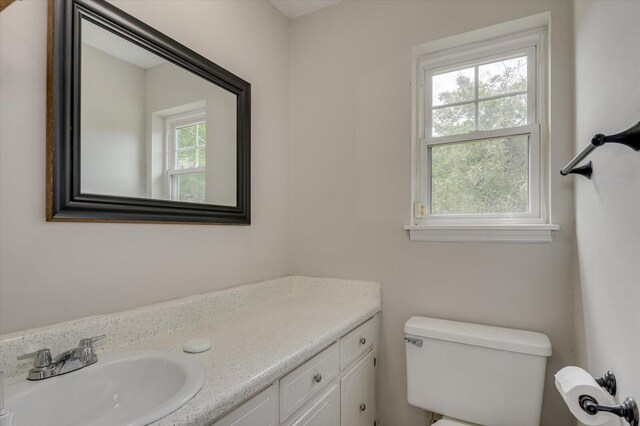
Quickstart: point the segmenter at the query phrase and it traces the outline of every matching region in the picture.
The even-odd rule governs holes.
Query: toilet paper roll
[[[592,426],[601,425],[611,419],[611,415],[606,413],[601,412],[594,415],[590,415],[583,410],[579,404],[579,397],[583,395],[588,395],[592,397],[601,405],[615,405],[615,401],[613,397],[598,385],[594,378],[586,371],[578,367],[572,366],[568,366],[557,372],[555,376],[555,381],[556,387],[573,415],[581,422],[586,425]]]

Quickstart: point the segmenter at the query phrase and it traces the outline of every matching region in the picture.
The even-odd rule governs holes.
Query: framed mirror
[[[242,79],[135,18],[102,0],[49,0],[47,183],[47,220],[241,224],[250,224],[250,84]]]

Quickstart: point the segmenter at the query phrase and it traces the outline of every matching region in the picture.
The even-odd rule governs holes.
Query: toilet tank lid
[[[552,352],[550,340],[545,334],[535,332],[446,320],[424,317],[414,316],[405,323],[405,333],[410,335],[460,343],[538,356],[550,356]]]

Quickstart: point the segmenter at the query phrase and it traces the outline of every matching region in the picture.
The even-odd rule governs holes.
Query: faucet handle
[[[95,342],[105,339],[107,337],[105,333],[102,335],[96,336],[88,338],[84,338],[80,340],[79,345],[79,347],[92,347]]]
[[[34,358],[34,368],[47,368],[51,366],[52,360],[50,349],[46,348],[45,349],[41,349],[33,352],[21,355],[16,358],[19,360],[24,360]]]

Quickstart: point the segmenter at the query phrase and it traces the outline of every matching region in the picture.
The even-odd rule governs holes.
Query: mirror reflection
[[[82,20],[80,129],[81,193],[168,200],[229,206],[236,206],[236,121],[236,95],[93,23]]]

